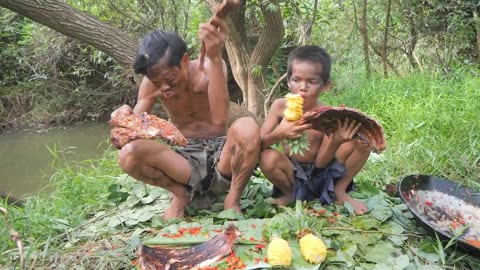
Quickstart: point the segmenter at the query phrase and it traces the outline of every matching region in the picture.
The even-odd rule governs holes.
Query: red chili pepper
[[[431,206],[432,206],[432,202],[428,200],[426,200],[425,203],[426,205]]]
[[[255,244],[255,249],[258,250],[260,250],[266,247],[266,245],[264,244],[257,244],[256,246]]]
[[[189,228],[188,231],[191,235],[196,235],[200,233],[201,229],[201,227],[191,227],[193,228]]]

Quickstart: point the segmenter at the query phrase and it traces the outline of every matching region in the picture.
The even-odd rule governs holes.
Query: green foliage
[[[0,87],[4,85],[9,85],[19,80],[23,80],[29,73],[27,69],[19,66],[18,63],[25,59],[24,55],[28,50],[28,45],[32,40],[35,29],[34,25],[25,18],[19,18],[14,21],[15,22],[9,23],[10,18],[14,18],[15,14],[6,10],[7,9],[0,8],[0,46],[2,49],[0,52],[0,77]]]
[[[15,14],[5,9],[0,9],[0,41],[2,49],[0,53],[0,88],[0,112],[0,129],[18,125],[30,125],[61,124],[86,120],[95,120],[108,118],[111,111],[122,104],[134,105],[137,85],[131,83],[128,72],[121,67],[109,56],[90,46],[75,41],[23,17],[14,18]],[[109,1],[67,1],[73,7],[89,13],[94,16],[138,37],[156,28],[161,28],[172,31],[178,31],[187,41],[191,47],[189,51],[193,57],[199,50],[199,45],[197,32],[199,23],[206,21],[210,13],[207,6],[196,1],[185,0],[184,3],[180,1],[123,1],[119,2]]]
[[[20,234],[24,245],[34,249],[41,247],[46,249],[50,246],[63,246],[68,243],[73,245],[74,239],[65,238],[70,230],[80,226],[96,212],[105,208],[103,204],[107,196],[106,189],[112,182],[112,175],[117,175],[119,171],[114,152],[110,151],[100,160],[86,160],[77,164],[59,163],[61,167],[52,178],[50,185],[46,187],[48,197],[33,197],[26,202],[24,206],[20,208],[9,206],[10,220],[14,227]],[[5,227],[0,226],[0,249],[2,253],[6,250],[13,248],[15,244],[9,239]],[[28,253],[27,259],[31,259],[32,253]],[[40,259],[48,259],[44,253]]]
[[[116,105],[129,100],[131,95],[135,94],[134,89],[124,77],[122,68],[115,63],[112,58],[90,46],[83,45],[78,42],[70,40],[47,28],[29,22],[29,26],[34,26],[31,39],[23,45],[21,55],[11,60],[13,65],[9,66],[7,61],[6,70],[2,73],[6,76],[1,83],[5,84],[0,90],[0,128],[11,125],[65,124],[75,121],[96,120],[110,114]],[[56,40],[53,44],[48,39]],[[0,58],[6,54],[0,53]]]
[[[251,71],[253,76],[256,77],[260,77],[263,71],[263,67],[259,65],[255,65],[252,67],[252,71]]]
[[[307,133],[303,133],[301,137],[300,138],[290,139],[285,139],[284,141],[285,145],[289,151],[289,155],[292,156],[298,154],[303,156],[305,151],[307,151],[310,147],[310,142],[308,141],[308,137]]]
[[[375,79],[370,82],[350,80],[351,85],[343,89],[335,89],[321,98],[324,101],[333,105],[344,104],[349,107],[357,108],[376,118],[383,124],[387,141],[387,150],[380,155],[372,154],[366,168],[359,174],[358,181],[378,181],[378,185],[396,182],[401,176],[416,173],[439,175],[473,185],[478,181],[480,169],[479,165],[480,143],[478,136],[480,129],[477,113],[480,109],[479,104],[471,101],[480,99],[478,70],[466,68],[457,70],[450,75],[444,76],[437,74],[422,73],[414,74],[404,78],[398,77],[387,79]]]

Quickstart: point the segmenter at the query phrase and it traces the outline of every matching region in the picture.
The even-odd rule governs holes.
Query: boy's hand
[[[341,120],[337,120],[338,124],[338,128],[333,132],[329,134],[326,135],[330,137],[330,141],[335,144],[339,145],[345,142],[351,141],[360,128],[361,124],[354,120],[349,120],[351,119],[347,118],[342,123]]]
[[[299,126],[298,121],[288,121],[284,117],[278,126],[276,131],[284,138],[294,139],[295,138],[299,138],[301,137],[303,132],[308,129],[311,128],[312,124],[306,124],[300,125]]]
[[[205,48],[205,54],[209,59],[213,60],[221,58],[221,50],[223,45],[226,38],[226,27],[222,19],[217,16],[214,16],[209,23],[205,23],[200,25],[199,32],[199,38],[203,41]]]

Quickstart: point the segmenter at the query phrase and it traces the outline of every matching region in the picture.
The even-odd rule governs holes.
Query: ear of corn
[[[283,113],[284,117],[287,121],[297,121],[301,119],[303,115],[303,98],[298,94],[292,94],[290,93],[285,96],[286,100],[286,107]],[[301,138],[288,139],[285,140],[287,146],[289,150],[290,155],[298,154],[303,155],[304,151],[309,149],[310,145],[305,132]]]
[[[281,238],[274,236],[268,246],[267,255],[268,261],[270,265],[275,266],[288,266],[291,264],[292,256],[292,252],[289,246],[287,241]]]
[[[316,264],[323,262],[326,258],[326,246],[322,240],[311,233],[304,235],[299,241],[300,247],[301,252],[305,259],[307,261],[311,263]]]
[[[284,111],[284,117],[289,121],[296,121],[300,119],[303,115],[303,98],[298,94],[288,94],[284,97],[286,97],[286,108]]]

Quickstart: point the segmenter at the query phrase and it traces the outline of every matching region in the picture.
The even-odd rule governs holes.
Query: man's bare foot
[[[238,196],[234,196],[234,194],[233,193],[229,193],[226,197],[224,201],[224,208],[225,210],[232,209],[239,213],[241,213],[240,203],[240,199]]]
[[[285,206],[294,200],[294,198],[293,193],[291,193],[287,195],[282,195],[282,196],[276,199],[276,201],[277,205],[281,206]]]
[[[184,211],[188,204],[190,200],[191,199],[187,196],[177,196],[173,195],[170,204],[163,214],[163,218],[166,219],[183,218],[184,216]]]
[[[352,206],[356,215],[361,215],[365,214],[368,210],[368,208],[366,204],[361,201],[354,199],[350,196],[348,194],[344,194],[342,195],[337,195],[337,199],[335,203],[338,204],[342,205],[345,202],[349,202]]]

